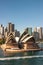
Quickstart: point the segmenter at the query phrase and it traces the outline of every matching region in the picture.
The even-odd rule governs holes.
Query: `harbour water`
[[[5,57],[1,49],[0,50],[0,65],[43,65],[43,51],[31,52],[18,53],[11,57]],[[40,47],[43,47],[43,44],[39,44]]]

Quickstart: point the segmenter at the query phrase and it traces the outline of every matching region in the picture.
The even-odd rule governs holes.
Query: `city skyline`
[[[11,26],[14,25],[12,29],[20,31],[21,35],[22,33],[25,29],[29,28],[32,29],[32,32],[36,32],[37,31],[36,28],[38,29],[42,28],[42,33],[43,31],[43,27],[36,27],[32,28],[34,27],[29,27],[29,26],[21,30],[23,30],[22,32],[18,29],[17,29],[15,24],[11,22],[8,22],[7,25],[4,26],[4,24],[0,24],[0,26],[4,27],[5,30],[7,26],[8,27],[9,24],[11,24]]]
[[[14,24],[10,22],[9,22],[7,27],[6,25],[6,29],[1,23],[0,28],[0,39],[5,38],[3,37],[7,38],[7,37],[10,33],[14,35],[16,37],[20,37],[23,32],[21,34],[20,31],[19,31],[15,28],[15,24]],[[31,35],[34,36],[35,40],[37,40],[41,39],[42,41],[43,37],[43,27],[35,27],[33,31],[32,32],[32,27],[26,27],[28,28],[24,29],[24,32],[28,33],[31,37]]]
[[[0,0],[0,24],[4,24],[2,25],[7,26],[7,23],[10,22],[14,23],[15,24],[15,28],[21,32],[26,28],[29,27],[33,27],[31,28],[38,27],[43,27],[43,0]]]

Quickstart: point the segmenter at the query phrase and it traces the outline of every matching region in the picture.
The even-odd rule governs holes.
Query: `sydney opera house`
[[[34,37],[30,35],[25,31],[23,33],[19,38],[14,36],[12,32],[10,33],[9,34],[7,38],[6,37],[6,41],[5,44],[1,45],[1,47],[3,51],[3,52],[7,53],[12,54],[19,52],[34,51],[35,51],[39,50],[39,46],[35,43],[35,41]]]

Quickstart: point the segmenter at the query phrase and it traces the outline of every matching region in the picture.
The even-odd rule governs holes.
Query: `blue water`
[[[0,48],[0,65],[43,65],[43,51],[31,52],[18,53],[11,57],[5,57],[3,52]],[[43,44],[39,44],[40,47],[43,47]]]

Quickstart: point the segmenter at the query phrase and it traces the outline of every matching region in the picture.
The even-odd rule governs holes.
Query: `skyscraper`
[[[7,38],[8,34],[8,31],[6,26],[4,33],[5,34],[5,38]]]
[[[42,27],[37,27],[37,31],[39,34],[39,38],[42,39]]]
[[[40,40],[39,39],[39,33],[34,31],[32,35],[33,35],[36,41]]]
[[[4,29],[3,25],[0,25],[0,34],[4,35]]]
[[[37,31],[37,27],[35,27],[32,35],[33,35],[36,41],[40,40],[39,39],[39,32]]]
[[[4,38],[4,29],[3,25],[0,25],[0,39]]]
[[[25,31],[30,35],[32,35],[32,28],[30,27],[28,28],[26,28]]]
[[[8,23],[8,32],[14,32],[14,24],[10,23]]]
[[[43,37],[43,26],[42,28],[42,39]]]
[[[20,37],[20,31],[15,30],[15,37]]]
[[[34,30],[34,32],[37,32],[37,27],[35,27]]]

